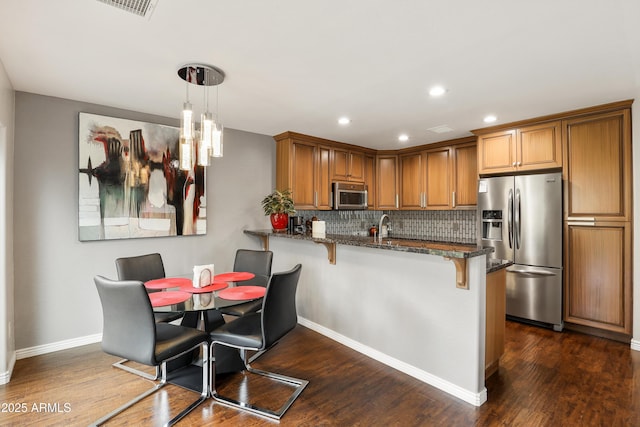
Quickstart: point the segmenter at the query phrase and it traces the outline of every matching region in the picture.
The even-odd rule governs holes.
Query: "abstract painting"
[[[85,113],[79,113],[79,241],[86,241],[169,236],[206,235],[205,168],[197,165],[187,171],[179,169],[179,129],[175,127]]]

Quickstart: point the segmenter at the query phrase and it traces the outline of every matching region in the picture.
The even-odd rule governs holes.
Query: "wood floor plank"
[[[625,344],[568,331],[562,333],[507,321],[506,349],[498,372],[487,380],[488,402],[480,407],[475,407],[358,353],[300,325],[280,343],[254,363],[255,367],[309,380],[310,384],[280,421],[282,426],[640,426],[640,352],[633,351]],[[11,382],[0,387],[0,410],[0,425],[17,426],[84,426],[152,386],[152,382],[110,366],[117,359],[102,352],[99,343],[22,360],[16,363]],[[197,397],[195,393],[171,385],[113,420],[109,425],[160,425]],[[207,401],[178,425],[185,426],[222,425],[260,426],[275,425],[272,421]],[[248,389],[242,386],[242,373],[225,377],[218,390],[233,393],[249,393],[266,404],[277,404],[283,395],[272,392],[268,386],[252,379]]]

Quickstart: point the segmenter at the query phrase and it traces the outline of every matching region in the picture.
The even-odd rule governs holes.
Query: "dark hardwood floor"
[[[507,321],[506,348],[499,371],[487,381],[488,401],[482,407],[475,407],[332,341],[300,325],[280,343],[256,362],[253,366],[309,380],[309,385],[279,423],[283,426],[634,426],[640,426],[640,352],[633,351],[625,344],[570,332],[561,333]],[[150,387],[151,382],[109,366],[116,358],[104,354],[97,344],[20,360],[16,363],[11,382],[0,387],[0,426],[21,426],[86,425]],[[195,398],[195,394],[175,386],[168,387],[115,419],[108,425],[160,425],[169,418],[168,410],[174,414]],[[278,423],[216,404],[209,399],[179,424],[184,426],[221,425],[264,426]],[[252,381],[250,388],[252,395],[268,404],[279,396],[265,389],[263,384]],[[233,394],[232,385],[240,383],[237,393],[247,393],[246,383],[240,374],[225,379],[220,391]]]

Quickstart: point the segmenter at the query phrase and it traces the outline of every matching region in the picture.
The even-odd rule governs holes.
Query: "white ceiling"
[[[159,0],[149,20],[94,0],[0,0],[0,58],[15,90],[65,98],[177,118],[185,98],[186,84],[176,76],[177,68],[188,62],[208,63],[223,70],[227,78],[219,88],[220,117],[226,127],[270,135],[289,130],[373,148],[392,149],[468,136],[469,130],[485,127],[482,118],[489,113],[498,116],[497,124],[632,98],[640,92],[640,2],[636,0],[385,0]],[[427,91],[434,84],[443,84],[449,91],[441,98],[431,98]],[[203,90],[191,85],[191,99],[197,111],[202,106]],[[453,132],[437,134],[426,129],[442,125],[453,127]],[[348,127],[337,125],[337,119],[345,114],[353,120]],[[399,143],[396,137],[403,131],[411,137],[407,143]]]

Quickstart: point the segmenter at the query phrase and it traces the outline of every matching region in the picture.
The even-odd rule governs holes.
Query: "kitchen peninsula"
[[[263,244],[274,252],[274,271],[282,270],[295,263],[303,263],[303,268],[297,295],[299,323],[476,406],[483,404],[488,399],[485,386],[485,342],[487,311],[487,254],[493,250],[469,245],[399,239],[383,239],[381,243],[367,237],[328,234],[323,240],[302,234],[274,233],[269,230],[245,230],[247,234],[260,238]],[[465,287],[458,286],[462,264]],[[490,271],[506,266],[493,264]]]

